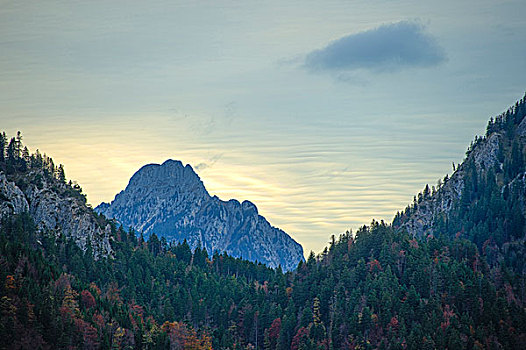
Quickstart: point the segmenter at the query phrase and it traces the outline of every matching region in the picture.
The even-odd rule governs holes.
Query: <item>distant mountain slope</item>
[[[283,231],[270,225],[266,219],[258,214],[256,206],[247,200],[241,203],[235,200],[225,201],[209,195],[199,177],[189,165],[184,166],[180,161],[168,160],[161,165],[153,164],[144,166],[132,176],[126,189],[120,192],[110,204],[102,203],[94,210],[115,219],[127,228],[131,228],[146,235],[154,233],[171,241],[182,241],[186,239],[192,248],[201,245],[211,253],[215,251],[226,252],[230,255],[264,263],[272,267],[280,265],[286,270],[294,269],[303,258],[303,248]]]
[[[492,252],[491,262],[495,263],[510,256],[510,251],[520,254],[524,253],[526,210],[525,200],[526,196],[526,96],[504,113],[489,121],[485,137],[476,137],[468,149],[464,161],[457,166],[451,177],[446,176],[444,180],[440,180],[437,187],[427,188],[415,197],[414,202],[394,218],[393,225],[397,230],[405,230],[415,237],[442,234],[452,237],[466,238],[474,242],[484,252]],[[526,269],[523,263],[514,266],[520,270]]]

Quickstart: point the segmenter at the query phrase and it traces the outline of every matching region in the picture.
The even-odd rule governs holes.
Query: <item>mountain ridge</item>
[[[17,163],[9,164],[10,169],[0,169],[0,218],[27,213],[32,217],[38,231],[42,233],[50,233],[56,237],[61,235],[74,241],[84,253],[90,248],[95,260],[113,256],[111,227],[107,222],[101,221],[87,204],[81,188],[72,182],[66,183],[64,178],[59,178],[59,170],[54,165],[51,159],[38,153],[25,159],[18,159]]]
[[[497,261],[505,259],[507,248],[512,247],[522,252],[521,242],[526,242],[526,231],[524,227],[526,220],[526,96],[505,112],[495,118],[491,118],[488,123],[485,135],[481,137],[477,136],[468,148],[464,160],[454,170],[451,176],[447,175],[431,188],[427,184],[423,191],[414,197],[414,202],[403,211],[396,214],[392,224],[396,230],[406,231],[414,237],[426,237],[438,234],[446,235],[450,237],[465,238],[473,242],[481,249],[494,249]]]
[[[119,192],[111,203],[102,203],[95,208],[96,211],[116,220],[126,228],[131,228],[148,236],[153,233],[170,241],[180,242],[186,240],[192,248],[201,246],[211,253],[217,251],[267,264],[272,267],[282,266],[285,270],[294,269],[299,261],[303,260],[303,250],[299,244],[282,230],[271,225],[263,216],[259,215],[256,205],[247,200],[240,202],[235,199],[225,201],[209,194],[199,176],[189,164],[184,165],[181,161],[169,159],[161,164],[148,164],[141,167],[130,179],[125,189]]]

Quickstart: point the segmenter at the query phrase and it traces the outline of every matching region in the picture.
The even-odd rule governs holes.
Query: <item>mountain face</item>
[[[236,200],[222,201],[218,197],[209,195],[202,182],[190,165],[183,166],[180,161],[168,160],[161,165],[152,164],[144,166],[132,176],[126,189],[120,192],[111,203],[102,203],[94,210],[110,218],[114,218],[126,228],[131,228],[146,235],[155,234],[168,240],[181,242],[186,239],[191,248],[201,245],[211,253],[216,251],[225,252],[230,255],[264,263],[272,267],[282,266],[283,270],[292,270],[303,258],[303,248],[283,231],[270,225],[266,219],[258,214],[256,206],[248,201],[240,202]]]
[[[77,189],[48,175],[45,171],[40,168],[36,168],[22,173],[8,174],[0,169],[0,218],[7,218],[15,214],[29,213],[40,232],[50,232],[57,236],[61,234],[72,240],[85,252],[90,245],[95,259],[111,256],[113,252],[110,242],[112,238],[110,225],[101,228],[92,210],[86,206],[84,198]]]
[[[501,144],[505,136],[500,132],[493,132],[488,137],[482,138],[472,147],[463,163],[459,164],[451,176],[446,177],[440,181],[436,189],[432,192],[428,187],[416,197],[414,202],[395,222],[395,226],[402,228],[414,236],[419,237],[435,233],[434,224],[441,218],[447,218],[453,209],[454,210],[461,199],[463,191],[465,187],[466,177],[472,175],[467,173],[473,170],[473,166],[479,176],[484,175],[491,169],[497,168],[501,169],[503,165],[499,160],[498,155],[501,150]]]
[[[430,190],[428,186],[414,199],[414,203],[394,218],[393,225],[395,229],[408,231],[413,237],[427,237],[439,234],[459,238],[465,238],[475,243],[483,253],[490,252],[489,263],[496,263],[514,256],[524,256],[526,252],[526,203],[526,96],[504,113],[490,120],[484,137],[476,137],[467,151],[464,161],[455,168],[451,177],[446,177]],[[526,265],[513,262],[514,267],[526,274]]]

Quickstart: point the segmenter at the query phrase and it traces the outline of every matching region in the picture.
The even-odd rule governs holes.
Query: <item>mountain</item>
[[[503,152],[505,147],[503,143],[509,143],[513,141],[501,130],[499,131],[493,131],[484,137],[476,139],[468,151],[466,159],[456,167],[451,177],[447,176],[431,189],[427,186],[423,191],[416,196],[413,204],[406,208],[405,212],[399,213],[395,221],[395,227],[403,228],[413,235],[420,237],[431,234],[436,231],[434,227],[438,220],[450,217],[450,213],[456,208],[462,199],[462,194],[469,176],[483,177],[492,172],[493,177],[503,170]],[[519,131],[515,138],[520,141],[524,134]],[[500,184],[501,189],[505,184]]]
[[[96,214],[87,206],[85,197],[80,186],[71,183],[67,184],[64,179],[58,179],[59,170],[53,164],[50,158],[38,154],[31,156],[21,157],[15,160],[7,160],[0,170],[0,218],[6,218],[17,214],[28,213],[35,224],[38,231],[50,233],[57,237],[61,235],[72,240],[84,251],[91,249],[94,259],[111,256],[113,252],[111,245],[111,232],[109,224],[102,225]]]
[[[526,202],[526,96],[506,111],[489,122],[484,136],[476,137],[468,149],[464,161],[455,168],[451,177],[447,176],[430,190],[428,186],[414,198],[414,202],[402,212],[397,213],[393,221],[393,227],[398,230],[403,230],[418,238],[440,235],[445,235],[451,238],[465,238],[475,243],[482,252],[490,252],[491,263],[501,262],[510,258],[511,251],[516,256],[514,266],[520,273],[526,273],[526,264],[517,257],[526,255]]]
[[[270,225],[264,217],[258,214],[256,206],[247,200],[240,203],[236,200],[223,201],[215,196],[210,196],[199,177],[189,165],[184,166],[180,161],[168,160],[161,164],[151,164],[144,166],[133,175],[126,189],[117,194],[111,203],[102,203],[94,209],[109,218],[114,218],[126,228],[131,228],[148,236],[154,233],[170,241],[181,242],[185,239],[191,247],[201,246],[209,252],[225,252],[230,255],[264,263],[272,267],[282,266],[284,270],[294,269],[303,258],[303,248],[283,231]]]

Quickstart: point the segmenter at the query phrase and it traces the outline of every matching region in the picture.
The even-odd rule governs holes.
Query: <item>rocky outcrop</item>
[[[433,234],[432,226],[435,219],[442,215],[448,215],[453,207],[454,202],[459,200],[464,186],[462,169],[458,169],[451,177],[446,179],[437,192],[421,200],[412,210],[411,214],[403,217],[400,223],[394,226],[400,229],[404,229],[410,234],[415,237]]]
[[[463,163],[459,165],[450,178],[446,177],[435,193],[421,198],[412,209],[410,215],[403,216],[401,220],[394,225],[398,228],[405,230],[413,236],[422,236],[433,234],[432,226],[436,219],[441,216],[448,216],[455,202],[460,200],[464,186],[464,180],[466,173],[468,164],[473,163],[478,173],[482,173],[496,166],[502,167],[498,160],[498,154],[500,147],[500,139],[502,135],[496,132],[485,138],[478,139],[472,147]]]
[[[478,181],[488,175],[490,170],[504,197],[506,192],[515,191],[519,193],[524,193],[525,183],[525,177],[523,172],[516,175],[517,167],[522,161],[522,150],[526,149],[526,119],[524,115],[524,110],[516,107],[489,122],[486,137],[477,137],[468,150],[463,163],[458,166],[450,178],[446,177],[438,186],[436,190],[426,195],[419,195],[414,204],[410,206],[402,213],[398,213],[393,222],[393,226],[397,229],[404,230],[416,237],[426,236],[434,234],[433,226],[439,218],[444,219],[449,217],[452,210],[458,207],[467,181]],[[519,200],[525,214],[524,196],[518,195]],[[472,198],[465,197],[468,203]],[[520,108],[524,102],[522,100]]]
[[[523,137],[525,137],[526,135],[526,119],[523,119],[519,125],[518,125],[517,129],[516,133],[517,131],[518,136]]]
[[[519,204],[526,217],[526,172],[522,172],[516,175],[516,176],[508,185],[503,187],[502,190],[503,196],[506,197],[511,193],[515,193],[517,198],[519,198]]]
[[[29,206],[24,194],[13,182],[9,182],[4,174],[0,171],[0,216],[4,217],[29,211]]]
[[[22,175],[17,175],[22,185],[18,186],[13,182],[9,181],[4,173],[0,172],[0,213],[1,217],[28,212],[33,219],[39,231],[44,232],[50,232],[57,235],[62,234],[71,239],[85,252],[90,244],[95,258],[112,256],[111,239],[111,228],[108,224],[105,228],[101,228],[92,210],[87,207],[81,195],[69,185],[43,175],[41,170],[35,170]]]
[[[270,225],[268,221],[258,213],[256,206],[248,201],[240,202],[236,200],[222,201],[218,197],[209,195],[199,177],[189,164],[185,166],[179,161],[169,160],[161,165],[157,164],[146,165],[134,174],[125,190],[120,192],[110,204],[104,202],[94,210],[118,221],[126,228],[131,228],[148,236],[153,233],[170,241],[187,241],[192,248],[200,245],[210,252],[225,252],[230,255],[264,263],[272,267],[280,265],[286,270],[294,269],[303,257],[303,248],[283,231]]]
[[[476,148],[474,148],[470,155],[472,155],[475,164],[478,172],[482,172],[492,167],[498,163],[498,154],[500,147],[500,143],[499,141],[502,136],[500,133],[493,133],[488,137],[478,144]]]

